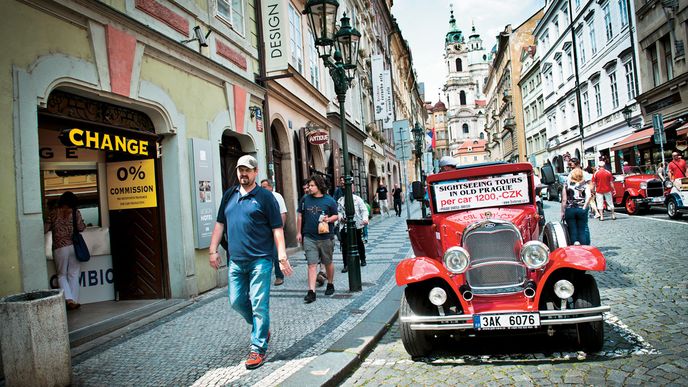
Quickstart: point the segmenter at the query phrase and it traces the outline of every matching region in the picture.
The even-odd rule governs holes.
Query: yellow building
[[[84,234],[94,255],[81,269],[81,303],[129,300],[187,298],[226,283],[226,265],[218,272],[209,267],[207,247],[222,193],[236,177],[236,159],[247,152],[259,159],[259,178],[266,177],[265,142],[262,122],[257,119],[265,90],[253,82],[258,66],[253,2],[218,2],[192,1],[181,7],[177,2],[147,1],[107,1],[65,2],[44,0],[0,1],[0,12],[4,19],[0,30],[5,38],[2,42],[0,111],[2,180],[0,214],[4,220],[0,234],[0,296],[56,286],[50,243],[44,234],[43,223],[57,198],[65,191],[75,191],[88,226]]]

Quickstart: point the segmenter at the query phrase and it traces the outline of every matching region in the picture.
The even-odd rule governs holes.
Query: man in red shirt
[[[605,165],[602,161],[599,166],[599,170],[593,175],[592,181],[595,187],[596,195],[596,204],[601,211],[600,221],[604,221],[604,203],[606,200],[607,206],[611,211],[613,221],[616,219],[614,209],[613,196],[615,195],[615,191],[613,183],[613,177],[611,173],[605,169]]]
[[[686,171],[687,167],[686,163],[677,152],[672,152],[672,161],[668,163],[669,177],[672,182],[677,179],[686,178]]]

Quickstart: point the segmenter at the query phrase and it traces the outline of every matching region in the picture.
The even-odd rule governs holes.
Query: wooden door
[[[109,211],[110,221],[110,238],[115,286],[121,300],[144,299],[157,299],[169,296],[167,271],[163,245],[164,239],[162,224],[163,193],[161,174],[161,164],[158,158],[155,168],[157,196],[157,207],[120,210],[113,210]]]

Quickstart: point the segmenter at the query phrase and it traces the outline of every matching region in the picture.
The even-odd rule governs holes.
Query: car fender
[[[666,197],[665,201],[665,205],[668,204],[670,199],[672,198],[676,201],[678,208],[684,207],[685,205],[682,201],[682,199],[680,195],[674,192],[670,192]]]
[[[629,196],[634,197],[642,196],[642,190],[634,188],[628,188],[627,187],[626,192]]]
[[[421,282],[431,278],[443,278],[447,283],[451,284],[452,281],[442,263],[435,259],[424,257],[416,257],[414,258],[408,258],[403,260],[397,265],[395,277],[398,286],[402,286],[412,283]]]
[[[541,278],[538,283],[536,292],[537,296],[535,302],[539,304],[539,299],[548,280],[551,275],[561,269],[572,269],[582,271],[604,271],[606,268],[606,260],[602,253],[595,246],[575,245],[556,249],[550,253],[550,261],[547,266],[545,274]]]

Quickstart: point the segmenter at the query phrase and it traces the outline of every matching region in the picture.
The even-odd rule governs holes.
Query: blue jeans
[[[582,245],[590,245],[590,234],[588,224],[588,210],[580,208],[566,208],[565,213],[565,217],[570,238],[572,244],[578,242]]]
[[[229,291],[229,300],[231,307],[235,310],[252,326],[251,341],[251,351],[263,354],[267,351],[268,344],[267,340],[269,329],[269,298],[273,261],[271,257],[267,259],[261,258],[250,261],[235,262],[230,260],[228,273]]]

